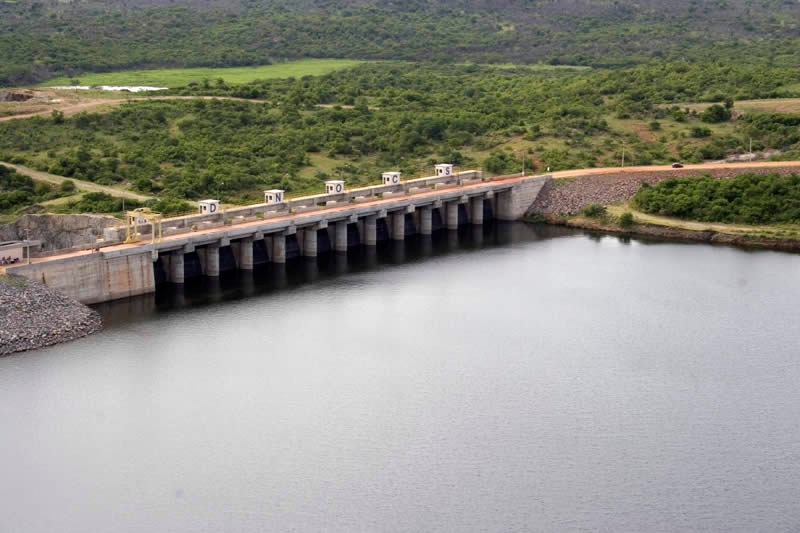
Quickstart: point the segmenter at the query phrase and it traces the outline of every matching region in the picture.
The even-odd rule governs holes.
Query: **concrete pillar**
[[[335,245],[334,247],[336,252],[347,252],[348,246],[347,234],[348,234],[347,228],[348,224],[348,220],[342,220],[335,223]]]
[[[272,250],[272,259],[273,263],[282,264],[286,263],[286,235],[283,233],[277,233],[272,236],[273,245]]]
[[[220,274],[220,268],[219,245],[209,245],[206,250],[206,275],[210,277],[218,277]]]
[[[447,228],[450,230],[458,230],[458,206],[459,205],[457,201],[453,201],[446,204],[446,208]]]
[[[377,215],[368,215],[364,220],[364,245],[369,246],[375,246],[377,243],[377,234],[376,230],[377,224]]]
[[[483,224],[484,200],[482,196],[478,197],[470,198],[470,205],[471,209],[470,218],[472,224]]]
[[[172,252],[170,260],[170,279],[171,283],[184,284],[184,254],[183,250],[177,250],[179,251]]]
[[[303,250],[303,256],[308,257],[316,257],[318,252],[317,249],[317,230],[316,226],[304,229]]]
[[[419,222],[420,226],[419,230],[422,235],[432,235],[432,206],[428,205],[420,208]]]
[[[240,245],[238,268],[241,270],[253,270],[253,238],[246,238],[241,240]]]
[[[404,240],[405,236],[405,211],[400,211],[391,214],[391,239],[400,241]]]

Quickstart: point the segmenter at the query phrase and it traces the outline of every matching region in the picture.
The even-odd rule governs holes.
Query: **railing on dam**
[[[165,220],[167,230],[164,239],[124,244],[108,241],[91,246],[99,253],[80,252],[66,253],[12,268],[16,274],[44,283],[84,303],[93,303],[153,292],[159,282],[183,284],[186,279],[202,275],[216,277],[231,269],[250,270],[267,262],[279,265],[300,258],[315,258],[324,253],[346,253],[354,246],[374,247],[380,242],[405,240],[409,236],[430,236],[439,231],[457,231],[463,225],[480,226],[487,220],[517,220],[526,213],[551,176],[505,176],[484,180],[479,171],[467,171],[451,176],[424,178],[398,183],[353,189],[332,194],[314,195],[274,204],[260,204],[227,210],[220,214],[184,216]]]
[[[217,214],[199,214],[166,219],[162,223],[166,235],[180,233],[181,229],[188,231],[241,222],[246,220],[265,219],[293,214],[299,214],[347,204],[367,201],[381,197],[406,195],[425,192],[435,187],[456,186],[482,180],[482,172],[478,170],[461,171],[451,176],[429,177],[408,180],[395,185],[377,185],[345,190],[341,193],[311,195],[288,200],[277,204],[267,204],[263,203],[227,209]],[[148,233],[145,226],[143,233]]]
[[[450,196],[460,188],[483,183],[491,187],[494,181],[525,177],[521,174],[515,174],[485,177],[481,170],[467,170],[444,176],[434,176],[412,179],[393,184],[368,186],[344,190],[343,192],[312,195],[288,199],[282,202],[272,204],[262,203],[225,209],[213,214],[192,214],[167,218],[162,221],[163,237],[187,236],[207,230],[231,228],[241,224],[259,221],[267,221],[295,215],[301,219],[305,215],[324,214],[327,210],[348,206],[355,207],[379,200],[397,200],[401,202],[406,198],[413,203],[416,196],[439,191]],[[64,249],[33,253],[35,259],[52,258],[76,252],[101,249],[121,244],[126,238],[126,226],[121,225],[104,229],[104,238],[95,242]],[[139,224],[136,229],[144,242],[149,241],[152,230],[150,224]]]
[[[481,170],[466,170],[447,176],[434,176],[418,178],[403,181],[398,184],[370,186],[348,189],[341,193],[311,195],[289,199],[284,202],[273,204],[262,203],[225,209],[215,214],[191,214],[167,218],[162,221],[163,235],[167,236],[232,225],[259,220],[265,220],[295,214],[301,214],[347,204],[354,204],[381,198],[406,196],[429,191],[436,188],[456,187],[484,180],[489,181],[494,179],[514,177],[517,175],[499,176],[484,178]],[[126,226],[105,229],[105,238],[92,243],[56,250],[33,252],[33,258],[53,257],[72,252],[97,249],[120,244],[125,238]],[[149,224],[140,224],[137,231],[143,235],[151,235],[152,229]]]

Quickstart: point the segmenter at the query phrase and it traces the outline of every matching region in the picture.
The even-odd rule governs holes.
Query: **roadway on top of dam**
[[[593,175],[600,175],[624,173],[652,172],[681,171],[698,170],[703,171],[707,170],[746,169],[750,168],[755,169],[797,167],[800,171],[800,161],[765,161],[757,162],[722,162],[695,164],[686,164],[678,168],[674,168],[670,165],[614,167],[590,168],[552,172],[548,173],[555,179],[577,177]]]
[[[204,236],[226,233],[234,229],[246,233],[248,229],[256,233],[256,228],[269,224],[286,222],[297,220],[303,226],[314,222],[302,220],[320,216],[327,219],[335,218],[336,214],[360,208],[379,208],[407,200],[422,202],[429,198],[432,203],[438,197],[456,192],[460,195],[486,188],[501,188],[505,185],[512,186],[518,182],[536,177],[543,177],[547,175],[527,176],[514,176],[494,178],[490,180],[403,195],[396,195],[386,198],[369,199],[356,203],[341,204],[297,213],[292,213],[228,225],[216,226],[183,233],[164,236],[160,243],[152,244],[149,239],[127,244],[119,244],[102,247],[102,254],[115,255],[132,250],[147,251],[155,246],[159,249],[171,249],[171,243],[177,246],[188,238],[195,240]],[[32,258],[31,263],[39,263],[89,255],[98,252],[88,249],[40,258]],[[168,224],[170,219],[164,219],[162,225]]]
[[[160,249],[165,250],[179,246],[188,239],[193,240],[215,234],[223,234],[235,229],[237,233],[246,233],[248,229],[257,232],[257,228],[266,225],[297,220],[301,226],[314,223],[307,218],[319,216],[326,219],[335,218],[337,213],[366,207],[379,208],[395,204],[399,201],[408,200],[413,204],[428,199],[432,201],[443,195],[452,196],[455,192],[467,194],[486,188],[496,189],[532,178],[549,176],[555,179],[571,178],[585,176],[636,173],[648,172],[659,173],[686,171],[761,169],[796,167],[800,170],[800,161],[777,161],[770,162],[715,163],[705,164],[687,164],[680,168],[674,168],[670,165],[592,168],[554,172],[546,174],[522,176],[518,175],[496,177],[483,181],[413,193],[382,198],[365,199],[357,203],[349,203],[322,208],[299,213],[289,213],[264,219],[240,222],[234,225],[225,225],[199,229],[195,231],[164,236],[161,242],[154,245],[147,240],[133,243],[103,246],[103,254],[115,255],[137,250]],[[97,252],[90,250],[80,250],[52,256],[32,259],[33,264],[87,255]],[[168,224],[170,219],[165,219],[164,223]]]

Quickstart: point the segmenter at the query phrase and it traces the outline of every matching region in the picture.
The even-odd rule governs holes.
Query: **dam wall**
[[[151,251],[142,251],[134,254],[118,255],[99,252],[63,258],[55,260],[16,266],[8,271],[46,285],[82,303],[89,304],[96,303],[154,292],[155,288],[152,255]]]
[[[497,201],[496,216],[499,220],[511,221],[520,219],[528,213],[545,185],[550,179],[522,179],[513,186],[509,194],[499,196]]]
[[[427,178],[389,185],[349,190],[342,193],[298,198],[276,205],[257,205],[227,210],[221,219],[195,216],[164,220],[163,227],[168,229],[161,240],[153,240],[145,232],[153,230],[146,225],[138,229],[143,233],[142,241],[128,244],[108,244],[59,256],[36,258],[32,264],[7,267],[8,272],[38,281],[83,303],[95,303],[153,292],[158,282],[184,283],[187,279],[199,275],[215,277],[231,269],[252,270],[256,264],[270,263],[281,264],[298,257],[314,258],[320,253],[330,251],[342,253],[355,246],[374,246],[382,240],[402,240],[413,234],[429,235],[438,230],[456,230],[462,225],[481,225],[487,219],[517,220],[526,214],[550,176],[505,176],[485,181],[477,170],[446,177]]]

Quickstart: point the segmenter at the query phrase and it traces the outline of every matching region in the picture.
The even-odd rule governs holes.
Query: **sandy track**
[[[677,170],[697,170],[701,171],[708,170],[717,170],[751,168],[772,168],[797,167],[800,171],[800,161],[777,161],[763,162],[756,162],[718,163],[692,164],[683,165],[682,169],[673,169],[671,165],[644,166],[592,168],[554,172],[550,174],[555,178],[565,178],[595,175],[619,174],[649,172],[661,172]]]
[[[143,195],[106,186],[100,185],[90,182],[43,172],[25,166],[8,163],[0,161],[0,164],[15,169],[18,173],[30,176],[35,179],[59,185],[66,180],[73,181],[78,189],[86,191],[106,193],[115,197],[122,197],[136,200],[144,202],[153,198],[152,196]]]
[[[153,100],[157,101],[172,100],[225,100],[265,104],[264,100],[249,99],[233,97],[215,96],[176,96],[153,96],[99,99],[89,99],[81,101],[78,103],[71,102],[59,103],[55,103],[46,109],[33,112],[0,117],[0,122],[29,118],[37,116],[48,116],[55,110],[60,111],[67,116],[73,115],[82,112],[95,111],[103,109],[110,109],[129,102]]]
[[[663,166],[591,169],[578,170],[555,173],[554,177],[561,178],[547,184],[537,198],[532,207],[532,212],[543,214],[564,213],[577,213],[586,206],[593,203],[605,205],[628,200],[634,196],[643,183],[655,184],[671,178],[690,178],[702,175],[708,175],[714,178],[723,179],[745,173],[765,174],[774,172],[784,175],[800,172],[800,162],[758,162],[727,164],[688,165],[683,168],[675,169],[668,165]]]

